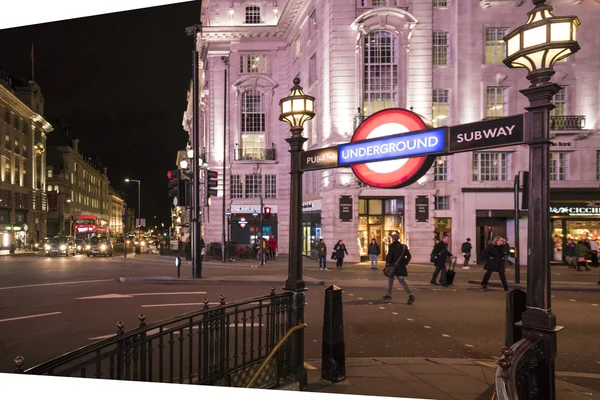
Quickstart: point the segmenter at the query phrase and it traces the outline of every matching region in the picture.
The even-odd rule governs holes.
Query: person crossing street
[[[408,275],[407,270],[407,266],[411,259],[411,255],[407,246],[400,243],[398,234],[394,233],[392,237],[393,242],[390,244],[388,253],[386,257],[386,268],[391,266],[395,267],[393,273],[388,276],[388,283],[387,292],[383,299],[390,300],[391,298],[394,280],[397,278],[404,290],[409,296],[407,304],[412,305],[416,301],[412,291],[404,279]]]

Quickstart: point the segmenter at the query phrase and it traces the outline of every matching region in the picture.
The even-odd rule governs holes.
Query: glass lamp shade
[[[194,153],[193,148],[192,150],[191,148],[187,150],[187,156],[190,160],[191,159],[194,157]]]
[[[180,168],[183,169],[187,169],[188,167],[188,161],[184,159],[180,161]]]
[[[527,22],[510,33],[504,39],[506,46],[506,57],[503,61],[509,68],[526,68],[530,73],[535,71],[552,69],[556,62],[578,51],[580,47],[576,40],[577,28],[580,24],[579,18],[572,16],[557,17],[552,14],[553,7],[548,5],[540,5],[529,12]]]
[[[301,128],[305,122],[313,118],[315,114],[314,109],[314,97],[304,94],[302,89],[299,85],[300,81],[299,78],[294,78],[294,85],[289,96],[280,100],[280,106],[281,112],[279,120],[288,122],[292,128]]]

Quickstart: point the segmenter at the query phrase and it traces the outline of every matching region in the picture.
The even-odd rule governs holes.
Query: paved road
[[[205,298],[216,303],[220,294],[225,294],[228,301],[269,294],[269,288],[260,285],[168,284],[124,284],[117,281],[120,276],[167,275],[176,269],[169,263],[152,262],[160,259],[137,256],[127,261],[115,258],[88,258],[79,256],[67,258],[25,257],[0,257],[0,372],[11,372],[13,356],[23,355],[28,367],[116,332],[116,321],[124,321],[127,330],[137,326],[139,313],[145,314],[148,322],[164,319],[197,309]],[[464,284],[448,289],[422,285],[414,289],[418,301],[412,306],[405,305],[405,293],[396,290],[392,301],[382,301],[384,285],[379,272],[356,270],[321,272],[307,268],[306,277],[325,277],[326,283],[335,283],[343,288],[346,353],[347,357],[447,357],[488,358],[497,357],[504,341],[504,295],[499,289],[481,293],[476,286]],[[600,295],[596,292],[555,292],[552,306],[560,324],[566,327],[559,335],[557,371],[600,374],[600,346],[596,346],[598,325],[600,321]],[[309,326],[306,333],[306,359],[320,359],[324,287],[311,287],[307,293],[306,319]],[[205,276],[262,273],[280,273],[280,267],[273,263],[259,271],[242,265],[224,265],[205,263]],[[414,267],[409,278],[414,282],[427,282],[430,269]],[[568,378],[575,383],[600,391],[600,379]],[[481,271],[461,271],[461,280],[467,279],[464,275],[480,275]],[[576,280],[580,275],[571,273]]]

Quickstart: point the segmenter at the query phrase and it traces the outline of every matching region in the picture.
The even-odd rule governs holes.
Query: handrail
[[[307,323],[301,323],[291,328],[281,339],[278,343],[273,349],[257,371],[247,385],[246,388],[250,388],[268,363],[278,351],[283,344],[289,337],[294,332],[297,330],[307,328]]]
[[[495,389],[494,398],[501,400],[519,400],[518,388],[516,382],[517,378],[516,374],[517,370],[521,364],[523,356],[540,342],[541,339],[537,338],[533,341],[526,338],[523,338],[510,347],[506,347],[501,350],[503,355],[498,361],[498,365],[495,376]]]

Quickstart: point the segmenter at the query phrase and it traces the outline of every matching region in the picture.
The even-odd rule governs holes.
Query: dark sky
[[[193,39],[185,34],[185,27],[199,23],[199,1],[185,3],[11,29],[0,30],[0,66],[8,72],[31,79],[31,43],[35,49],[35,80],[41,87],[45,102],[45,117],[59,117],[69,128],[69,134],[80,140],[80,149],[84,154],[97,155],[108,170],[111,186],[126,193],[128,204],[137,207],[137,185],[123,183],[125,177],[141,180],[141,200],[142,218],[146,217],[148,224],[154,225],[154,218],[168,226],[171,200],[167,196],[167,171],[175,168],[176,150],[184,149],[187,142],[187,135],[181,124],[186,105],[186,95],[192,75],[192,59]]]

